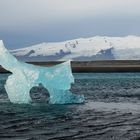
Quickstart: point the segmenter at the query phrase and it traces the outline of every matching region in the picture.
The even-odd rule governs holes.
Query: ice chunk
[[[50,97],[49,103],[52,104],[59,104],[76,103],[80,103],[84,102],[84,96],[80,95],[77,95],[70,92],[71,84],[72,83],[74,83],[74,79],[71,70],[70,60],[61,64],[55,65],[57,66],[47,67],[36,66],[34,65],[21,62],[20,62],[12,55],[11,55],[5,47],[2,41],[0,41],[0,65],[12,73],[8,78],[5,85],[5,88],[9,98],[12,103],[29,103],[31,102],[30,91],[32,87],[37,86],[41,84],[49,91]]]

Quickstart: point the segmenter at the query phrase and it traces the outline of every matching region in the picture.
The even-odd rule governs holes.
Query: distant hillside
[[[95,37],[87,38],[83,38],[72,40],[62,42],[50,43],[43,43],[24,48],[12,50],[10,50],[16,57],[22,60],[27,61],[51,61],[60,60],[64,61],[69,59],[78,61],[81,60],[131,60],[140,60],[140,37],[136,36],[116,37],[96,36]]]

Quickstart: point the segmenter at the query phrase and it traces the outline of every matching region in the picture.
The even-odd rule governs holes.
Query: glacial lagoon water
[[[75,83],[72,87],[72,92],[80,95],[80,94],[85,96],[85,104],[79,104],[57,105],[49,105],[47,102],[47,97],[49,96],[46,90],[40,87],[36,87],[32,90],[31,94],[33,101],[31,104],[25,105],[11,104],[7,96],[6,92],[4,88],[4,84],[9,74],[0,74],[0,140],[119,140],[134,140],[140,138],[140,73],[81,73],[74,74],[75,79]]]

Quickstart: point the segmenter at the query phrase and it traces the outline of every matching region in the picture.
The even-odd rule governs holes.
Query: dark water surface
[[[4,89],[4,85],[5,81],[8,76],[7,74],[0,74],[0,140],[134,140],[140,138],[140,73],[95,73],[90,73],[86,74],[74,74],[75,78],[76,78],[75,83],[72,87],[72,91],[78,94],[84,94],[86,99],[85,104],[65,105],[48,105],[47,103],[35,102],[29,105],[19,105],[10,103],[6,93]],[[42,95],[44,99],[44,96],[42,93],[40,97],[36,92],[34,96],[37,96],[37,101]]]

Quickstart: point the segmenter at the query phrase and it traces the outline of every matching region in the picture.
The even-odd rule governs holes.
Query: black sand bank
[[[88,72],[140,72],[140,60],[107,60],[103,61],[72,61],[71,63],[72,67],[72,71],[75,72],[83,73]],[[46,62],[26,62],[29,63],[36,65],[45,66],[47,67],[62,63],[62,61],[50,61]],[[0,73],[6,73],[9,71],[7,71],[0,66]]]

